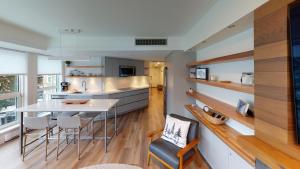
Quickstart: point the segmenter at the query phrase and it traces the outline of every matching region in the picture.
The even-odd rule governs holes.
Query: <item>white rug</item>
[[[95,165],[82,168],[80,169],[142,169],[142,168],[137,166],[125,164],[98,164],[100,165]]]

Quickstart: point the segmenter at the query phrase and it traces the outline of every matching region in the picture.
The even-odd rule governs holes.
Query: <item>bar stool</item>
[[[68,134],[68,129],[72,129],[74,135],[78,135],[78,139],[77,143],[78,149],[78,160],[80,160],[80,136],[82,129],[83,129],[89,125],[93,120],[94,119],[88,118],[81,118],[78,116],[69,117],[67,116],[58,116],[57,119],[57,126],[59,127],[58,132],[57,151],[56,159],[58,159],[58,157],[61,152],[59,152],[60,140],[60,135],[62,131],[65,131],[66,134]],[[94,136],[93,138],[93,143],[94,141]],[[75,142],[75,137],[74,140]]]
[[[22,160],[24,161],[25,156],[26,156],[30,153],[36,148],[40,146],[42,144],[40,144],[32,149],[27,155],[26,152],[26,147],[34,142],[38,141],[38,140],[44,136],[45,136],[45,161],[47,160],[48,152],[48,146],[50,133],[56,125],[56,121],[52,120],[50,120],[49,116],[44,116],[42,117],[24,117],[24,126],[25,130],[24,137],[24,142],[23,147],[22,145],[23,151]],[[30,134],[29,130],[45,130],[46,134],[45,134],[41,137],[38,138],[27,144],[27,136],[31,135]]]
[[[68,117],[74,116],[79,114],[79,112],[52,112],[51,115],[52,120],[57,120],[57,117],[60,116],[70,116]]]
[[[96,120],[95,122],[95,118],[100,114],[97,112],[80,112],[78,116],[83,119],[92,119],[91,125],[93,137],[94,137],[95,133],[94,132],[94,128],[96,127],[94,127]],[[89,130],[89,126],[87,126],[87,133]]]

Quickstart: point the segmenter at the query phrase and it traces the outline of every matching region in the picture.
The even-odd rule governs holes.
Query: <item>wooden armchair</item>
[[[159,134],[164,130],[162,129],[149,133],[148,136],[149,140],[150,138],[150,142],[148,152],[148,156],[147,163],[149,167],[151,155],[153,157],[154,157],[169,169],[183,169],[193,161],[199,152],[197,148],[197,146],[199,142],[198,136],[199,124],[197,121],[193,120],[173,114],[169,116],[182,120],[191,122],[187,138],[187,145],[183,148],[178,147],[175,145],[171,143],[160,138],[157,139],[153,141],[154,136]]]

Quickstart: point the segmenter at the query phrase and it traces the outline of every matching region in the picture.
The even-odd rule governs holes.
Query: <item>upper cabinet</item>
[[[136,76],[143,76],[144,74],[144,61],[142,60],[138,60],[128,59],[109,57],[105,57],[104,61],[105,65],[105,76],[110,77],[119,77],[120,69],[120,67],[125,66],[131,67],[135,67],[135,72]]]

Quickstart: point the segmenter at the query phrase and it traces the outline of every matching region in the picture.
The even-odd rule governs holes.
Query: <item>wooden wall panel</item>
[[[271,0],[255,11],[254,32],[254,43],[255,48],[254,52],[255,68],[255,103],[254,107],[255,111],[255,133],[256,137],[286,153],[299,160],[300,160],[300,146],[295,144],[295,134],[294,115],[291,78],[290,65],[290,56],[288,42],[288,30],[287,28],[288,4],[294,0]]]
[[[255,46],[259,46],[264,44],[268,44],[274,42],[282,41],[287,39],[287,6],[285,6],[267,15],[258,19],[255,19],[254,23],[255,27],[254,28],[255,34],[255,38],[254,40]]]
[[[258,20],[260,18],[270,14],[275,11],[281,8],[294,1],[295,0],[270,0],[268,1],[270,2],[266,3],[259,8],[255,10],[254,17],[255,15],[255,20]]]
[[[291,80],[289,76],[290,76],[289,72],[255,72],[255,84],[258,85],[272,86],[277,87],[289,88],[291,85]]]
[[[283,40],[283,41],[276,42],[255,47],[254,56],[254,60],[256,61],[264,59],[278,58],[287,57],[289,52],[288,51],[288,42],[287,40]]]
[[[255,84],[255,96],[260,96],[276,100],[285,101],[292,101],[291,93],[290,88],[282,87],[275,87],[272,85],[259,85]],[[270,107],[271,110],[274,108]],[[285,113],[287,113],[286,111]]]
[[[284,129],[294,129],[293,117],[290,115],[293,113],[284,113],[287,112],[293,112],[292,106],[292,102],[289,102],[272,99],[258,96],[256,96],[255,99],[255,112],[256,118],[262,120],[267,121],[272,124]],[[269,108],[272,107],[272,109]]]
[[[260,138],[262,138],[262,140],[268,142],[268,143],[276,141],[276,142],[287,143],[288,143],[289,131],[290,130],[283,129],[278,126],[271,124],[268,122],[263,120],[257,119],[255,119],[255,124],[256,128],[255,131],[255,135]]]
[[[275,58],[262,60],[256,60],[254,64],[255,68],[255,72],[288,72],[290,69],[288,57],[279,57]]]

